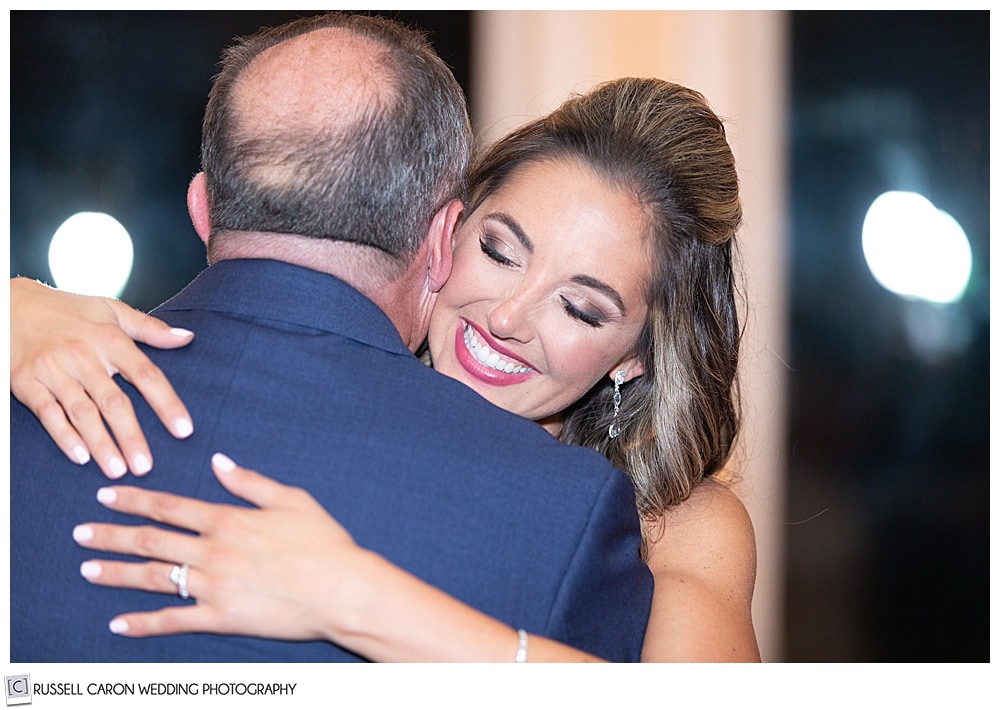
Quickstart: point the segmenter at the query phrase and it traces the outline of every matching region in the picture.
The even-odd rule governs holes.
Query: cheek
[[[481,264],[474,254],[470,254],[467,246],[456,249],[453,258],[453,268],[449,278],[439,295],[439,303],[453,307],[457,307],[482,297],[483,285],[488,283]]]
[[[453,348],[454,328],[460,311],[467,310],[468,306],[483,299],[483,286],[485,282],[481,275],[476,272],[477,265],[465,255],[456,250],[454,264],[451,276],[439,293],[430,319],[429,338],[432,359],[441,362],[445,352]]]
[[[437,321],[445,317],[445,313],[461,307],[464,303],[468,301],[468,287],[462,281],[457,274],[453,274],[446,283],[439,293],[437,299],[432,317],[432,322]]]
[[[546,318],[548,326],[545,330],[545,355],[551,376],[560,382],[561,386],[580,395],[586,392],[604,376],[615,360],[609,359],[608,353],[615,351],[614,334],[583,333],[572,324],[567,325],[558,318]],[[566,320],[566,316],[562,316],[562,321]]]

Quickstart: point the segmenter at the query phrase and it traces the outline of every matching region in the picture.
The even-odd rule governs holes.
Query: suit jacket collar
[[[216,263],[203,271],[179,293],[157,308],[157,312],[184,310],[212,310],[246,318],[271,320],[337,334],[390,352],[412,355],[388,316],[369,299],[349,285],[333,276],[280,261],[263,259],[228,259]]]

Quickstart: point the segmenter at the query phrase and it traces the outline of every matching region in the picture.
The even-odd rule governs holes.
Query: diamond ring
[[[169,575],[170,581],[177,585],[178,595],[183,599],[187,599],[190,597],[187,586],[187,580],[189,568],[187,564],[179,565],[175,565],[172,569]]]

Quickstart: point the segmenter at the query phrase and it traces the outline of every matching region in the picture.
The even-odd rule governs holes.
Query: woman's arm
[[[756,549],[752,524],[745,508],[732,491],[718,483],[708,481],[698,486],[687,501],[666,513],[661,526],[653,526],[648,563],[654,576],[654,597],[642,654],[643,662],[757,662],[761,660],[751,616],[751,605],[756,573]]]
[[[135,475],[149,472],[153,459],[129,400],[112,378],[119,373],[137,388],[171,433],[182,439],[193,431],[190,415],[159,368],[133,343],[133,338],[159,348],[177,348],[188,344],[194,335],[187,330],[175,329],[116,300],[65,293],[23,277],[10,279],[11,393],[32,411],[68,458],[83,465],[93,458],[109,478],[120,478],[129,467]]]
[[[147,557],[154,561],[135,563],[90,560],[80,570],[92,583],[174,594],[179,590],[169,577],[174,564],[188,564],[188,591],[196,603],[119,616],[110,623],[113,632],[133,636],[204,632],[305,640],[327,639],[375,661],[513,662],[519,644],[516,630],[469,607],[353,542],[351,536],[306,491],[288,486],[236,465],[220,453],[213,457],[213,469],[221,484],[236,496],[255,504],[257,508],[222,505],[130,487],[111,487],[100,490],[98,499],[110,508],[199,533],[193,536],[150,526],[126,526],[90,523],[77,527],[73,537],[84,547]],[[567,662],[601,660],[554,641],[531,635],[526,660]]]

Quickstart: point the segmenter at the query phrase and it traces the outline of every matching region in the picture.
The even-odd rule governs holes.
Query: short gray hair
[[[225,51],[209,97],[203,126],[202,165],[208,184],[212,231],[247,231],[281,233],[366,244],[404,263],[418,250],[435,213],[451,199],[464,199],[472,137],[465,97],[448,66],[440,59],[422,33],[378,16],[331,13],[298,19],[239,40]],[[240,136],[233,98],[234,88],[243,70],[266,49],[314,30],[342,27],[375,42],[385,50],[380,66],[391,78],[389,92],[362,112],[360,119],[345,127],[291,131],[281,136]],[[277,162],[295,176],[294,184],[264,184],[253,178],[256,167]]]

